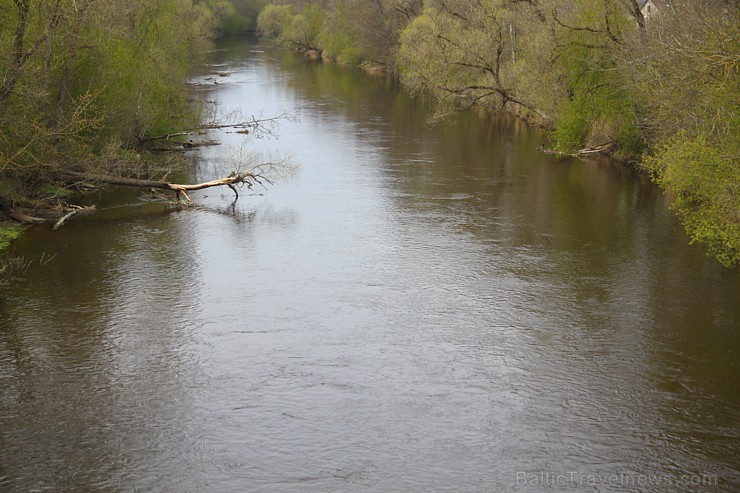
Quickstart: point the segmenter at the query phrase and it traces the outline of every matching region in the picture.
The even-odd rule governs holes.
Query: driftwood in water
[[[71,210],[65,214],[54,223],[53,229],[55,230],[62,226],[67,220],[79,214],[88,213],[92,213],[96,208],[95,204],[87,207],[77,206],[67,206]]]
[[[611,153],[616,148],[616,144],[613,142],[607,142],[607,143],[595,146],[585,148],[578,151],[577,155],[581,156],[588,155],[599,154],[603,154],[607,155]]]
[[[572,154],[553,150],[551,149],[546,149],[540,145],[541,150],[548,154],[552,154],[561,156],[576,157],[580,157],[599,154],[606,155],[610,155],[615,149],[617,145],[613,142],[607,142],[607,143],[595,146],[587,147]]]
[[[40,224],[46,222],[46,219],[28,215],[14,209],[3,209],[7,217],[22,224]]]

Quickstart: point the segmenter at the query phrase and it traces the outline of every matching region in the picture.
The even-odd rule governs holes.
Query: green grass
[[[1,251],[8,247],[11,241],[15,239],[20,235],[22,231],[22,227],[18,225],[10,223],[4,224],[0,222],[0,251]]]

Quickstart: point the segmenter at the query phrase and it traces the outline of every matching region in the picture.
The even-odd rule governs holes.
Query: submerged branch
[[[79,214],[90,213],[94,211],[97,208],[93,205],[88,207],[75,206],[71,206],[72,210],[64,215],[58,220],[54,223],[53,229],[55,230],[62,226],[67,220]]]
[[[215,121],[195,127],[189,130],[151,136],[146,136],[142,135],[137,137],[140,146],[153,142],[164,140],[166,141],[178,137],[186,137],[195,134],[201,134],[208,130],[213,130],[236,129],[238,133],[255,133],[257,137],[264,136],[274,136],[273,126],[281,120],[288,119],[292,117],[286,113],[282,113],[274,117],[266,118],[258,118],[253,115],[248,119],[231,122],[221,122]],[[191,147],[201,145],[213,145],[212,141],[206,141],[206,144],[189,142]]]

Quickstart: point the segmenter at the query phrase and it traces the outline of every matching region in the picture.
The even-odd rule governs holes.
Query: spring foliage
[[[220,32],[243,31],[253,23],[247,16],[265,3],[259,0],[140,0],[136,1],[66,0],[0,0],[0,199],[11,202],[31,197],[48,182],[53,173],[61,169],[94,169],[100,172],[127,172],[119,165],[130,157],[127,150],[135,147],[148,136],[190,127],[198,117],[186,100],[184,83],[191,69],[206,52],[213,36]]]
[[[312,31],[310,47],[358,66],[365,61],[381,62],[397,73],[407,89],[427,95],[438,103],[438,116],[475,106],[514,113],[550,128],[554,148],[567,154],[585,147],[608,144],[618,158],[647,168],[656,182],[675,198],[672,204],[693,242],[700,243],[725,266],[740,264],[739,129],[740,83],[740,6],[735,0],[704,0],[700,2],[658,2],[658,11],[645,19],[636,0],[400,0],[330,0],[310,2],[296,0],[265,8],[263,33],[274,40],[295,37],[290,20],[308,9],[321,8],[321,25]],[[279,10],[283,16],[279,22],[265,22]]]

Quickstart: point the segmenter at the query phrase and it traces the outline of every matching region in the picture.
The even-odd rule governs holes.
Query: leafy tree
[[[641,139],[639,130],[635,124],[636,101],[625,79],[621,65],[624,59],[624,38],[638,31],[626,4],[609,2],[598,3],[579,0],[571,4],[571,9],[565,12],[554,12],[556,66],[561,75],[565,90],[553,135],[556,147],[565,152],[574,152],[590,143],[619,142],[628,154],[638,154],[641,150]]]
[[[693,138],[685,133],[680,133],[669,141],[661,145],[656,155],[648,159],[647,164],[656,182],[674,195],[672,207],[676,210],[693,242],[699,242],[724,265],[730,267],[740,264],[740,166],[737,139],[726,138],[719,141],[711,141],[711,136],[703,135]]]
[[[136,146],[140,138],[148,133],[164,131],[193,116],[184,99],[183,80],[213,35],[217,20],[207,4],[188,0],[141,0],[137,2],[86,0],[0,0],[0,153],[0,198],[6,205],[34,194],[60,169],[97,167],[103,170],[118,167],[120,159],[109,159],[111,148]]]
[[[284,32],[284,37],[286,41],[298,49],[307,50],[319,50],[317,39],[321,30],[323,17],[322,12],[317,4],[309,4],[300,10],[300,12],[293,16]]]
[[[367,62],[378,65],[394,68],[400,33],[421,10],[421,0],[337,0],[326,14],[324,24],[320,38],[321,46],[328,56],[353,65],[360,65]]]
[[[284,35],[290,24],[294,15],[294,11],[293,6],[268,4],[260,13],[257,20],[258,30],[263,39],[279,45],[285,43]]]
[[[321,1],[292,0],[274,4],[268,4],[260,13],[258,20],[258,29],[264,39],[281,46],[291,46],[297,50],[321,52],[324,57],[334,59],[342,63],[358,66],[368,62],[390,67],[394,67],[399,33],[421,9],[422,0],[325,0]]]
[[[524,16],[533,15],[533,11],[524,9],[504,0],[494,0],[450,2],[439,0],[426,4],[421,15],[412,21],[402,34],[399,55],[400,78],[410,89],[433,95],[445,111],[466,109],[476,105],[499,109],[507,108],[537,116],[544,120],[549,120],[548,116],[520,94],[518,87],[518,72],[512,68],[516,63],[514,40],[516,14]]]
[[[361,23],[369,20],[367,11],[371,4],[353,5],[359,3],[346,0],[338,0],[332,9],[327,13],[320,35],[319,40],[325,56],[352,65],[358,65],[364,57],[361,41]]]
[[[710,253],[727,266],[740,265],[740,120],[737,114],[740,102],[740,8],[736,3],[716,0],[677,6],[646,23],[645,46],[640,70],[635,75],[635,87],[643,96],[646,116],[640,122],[656,152],[645,162],[656,182],[675,198],[673,205],[692,240],[705,245]]]
[[[216,31],[218,35],[237,35],[256,31],[257,27],[256,22],[258,16],[260,12],[267,3],[267,0],[206,0],[205,4],[209,10],[213,12],[217,22]]]

